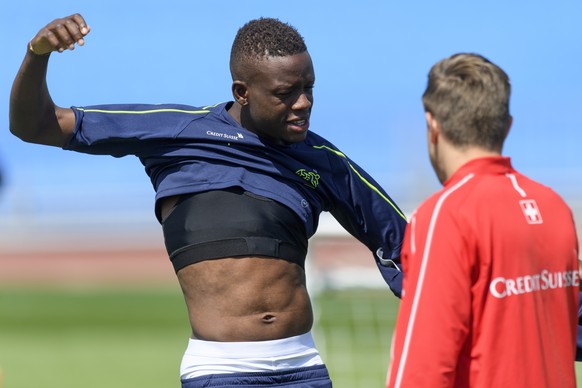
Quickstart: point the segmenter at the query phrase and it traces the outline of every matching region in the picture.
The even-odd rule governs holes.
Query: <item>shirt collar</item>
[[[445,181],[444,186],[448,186],[457,182],[464,178],[468,173],[473,173],[477,175],[490,174],[502,174],[509,173],[514,171],[509,157],[501,156],[492,156],[490,157],[483,157],[474,159],[466,163],[459,168]]]

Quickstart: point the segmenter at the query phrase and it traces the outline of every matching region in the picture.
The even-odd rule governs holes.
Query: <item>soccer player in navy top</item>
[[[180,369],[183,387],[283,385],[290,387],[330,387],[331,381],[310,334],[313,322],[311,303],[306,289],[304,265],[308,239],[316,232],[320,212],[329,211],[344,228],[369,248],[381,274],[396,295],[400,295],[401,273],[397,265],[406,221],[401,211],[388,195],[366,172],[328,141],[308,130],[313,102],[314,68],[304,40],[294,27],[270,17],[252,20],[240,28],[233,43],[230,62],[233,101],[198,107],[172,104],[152,105],[145,104],[60,107],[53,103],[45,80],[50,54],[81,46],[90,30],[82,15],[77,14],[52,21],[29,42],[26,55],[14,82],[10,100],[10,130],[22,140],[92,154],[139,157],[156,191],[156,216],[162,225],[167,251],[185,296],[192,332]]]

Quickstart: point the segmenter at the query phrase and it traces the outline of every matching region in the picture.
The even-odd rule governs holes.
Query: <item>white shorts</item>
[[[278,340],[246,342],[219,342],[190,339],[182,361],[180,369],[181,379],[186,379],[213,374],[263,372],[268,372],[320,365],[324,364],[316,348],[310,332],[301,335]]]

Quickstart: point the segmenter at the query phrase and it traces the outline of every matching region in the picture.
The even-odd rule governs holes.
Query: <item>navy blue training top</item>
[[[147,104],[105,105],[72,108],[77,119],[73,136],[64,149],[87,153],[118,157],[133,155],[139,157],[155,189],[157,204],[162,197],[199,192],[236,186],[277,201],[292,209],[304,223],[308,238],[315,234],[321,211],[329,211],[346,230],[364,244],[374,253],[381,252],[383,259],[395,259],[399,257],[406,221],[405,216],[384,190],[365,172],[327,140],[310,131],[304,141],[288,145],[275,144],[243,128],[226,112],[230,103],[221,103],[213,106],[197,107],[174,104],[151,105]],[[156,205],[156,216],[160,219],[159,209]]]

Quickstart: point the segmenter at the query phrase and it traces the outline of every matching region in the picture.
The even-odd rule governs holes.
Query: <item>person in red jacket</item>
[[[411,216],[405,234],[402,252],[402,263],[404,272],[403,295],[395,330],[387,387],[559,387],[576,387],[574,363],[576,340],[580,275],[578,269],[578,245],[572,211],[553,190],[521,174],[512,167],[510,158],[502,156],[502,148],[512,121],[509,110],[510,82],[505,72],[483,56],[463,53],[454,55],[436,63],[431,69],[423,99],[426,115],[428,148],[431,164],[444,187],[423,203]]]

